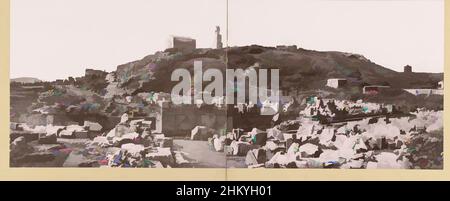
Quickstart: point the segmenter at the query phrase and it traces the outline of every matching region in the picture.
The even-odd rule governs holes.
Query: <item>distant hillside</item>
[[[26,84],[40,82],[42,81],[36,78],[28,77],[22,77],[18,78],[10,79],[10,82],[26,83],[28,83]]]
[[[364,85],[370,84],[375,85],[389,85],[394,88],[434,88],[439,81],[443,80],[443,73],[408,73],[398,72],[379,65],[361,55],[339,52],[323,52],[301,49],[266,47],[253,45],[241,47],[233,47],[228,50],[228,68],[246,68],[257,65],[263,68],[280,68],[280,87],[284,89],[312,90],[324,88],[327,78],[348,78]],[[224,71],[226,67],[225,60],[225,49],[198,49],[192,53],[184,54],[177,52],[159,52],[154,55],[150,55],[140,60],[117,66],[116,77],[120,83],[118,86],[125,89],[130,93],[145,91],[158,91],[169,92],[175,83],[170,81],[171,72],[177,68],[187,68],[192,74],[194,60],[203,60],[203,69],[210,68],[218,68]]]
[[[184,53],[171,49],[146,56],[143,59],[119,65],[115,71],[109,73],[101,71],[88,71],[85,76],[75,78],[71,77],[63,81],[47,82],[43,88],[34,88],[11,85],[11,113],[13,118],[19,118],[21,114],[30,113],[34,109],[47,105],[53,105],[62,112],[67,112],[69,108],[72,116],[83,114],[107,116],[118,116],[131,109],[144,110],[151,110],[151,106],[146,108],[142,97],[154,96],[142,92],[161,92],[170,93],[172,89],[178,82],[171,81],[171,74],[175,69],[184,68],[189,70],[193,76],[194,61],[203,61],[203,70],[210,68],[220,69],[224,74],[226,68],[276,68],[280,70],[280,88],[296,99],[298,104],[304,106],[306,98],[310,96],[317,96],[345,100],[361,100],[369,102],[389,103],[397,106],[400,111],[409,111],[424,107],[430,109],[443,110],[443,96],[434,95],[430,96],[415,96],[403,90],[405,88],[436,88],[438,82],[443,80],[443,73],[408,73],[398,72],[379,65],[361,55],[341,52],[322,52],[289,47],[265,47],[253,45],[242,47],[233,47],[229,49],[197,49],[190,53]],[[361,88],[365,85],[388,85],[392,87],[388,90],[375,96],[363,94]],[[325,86],[328,78],[347,78],[351,84],[343,88],[336,89]],[[33,83],[41,81],[34,78],[15,78],[11,82]],[[123,103],[125,96],[133,96],[136,102],[131,105]]]

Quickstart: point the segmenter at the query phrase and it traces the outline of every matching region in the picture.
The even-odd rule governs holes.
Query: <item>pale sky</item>
[[[197,39],[197,46],[206,48],[214,47],[214,32],[216,24],[221,26],[225,41],[226,7],[226,0],[12,0],[11,5],[11,77],[34,77],[45,80],[52,80],[83,75],[86,68],[92,68],[110,71],[115,70],[118,65],[143,58],[145,56],[167,48],[170,35],[188,36]],[[257,44],[266,46],[287,45],[295,44],[302,48],[323,51],[341,51],[361,54],[374,62],[400,72],[406,64],[412,65],[414,71],[435,72],[443,72],[444,54],[444,0],[383,0],[379,1],[309,0],[230,0],[229,15],[229,46]]]

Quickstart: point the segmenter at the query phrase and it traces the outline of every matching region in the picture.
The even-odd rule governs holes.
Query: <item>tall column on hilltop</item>
[[[216,43],[216,48],[219,49],[223,48],[222,37],[222,35],[220,33],[220,27],[218,26],[216,26],[216,32],[215,30],[216,34],[216,39],[217,45]]]

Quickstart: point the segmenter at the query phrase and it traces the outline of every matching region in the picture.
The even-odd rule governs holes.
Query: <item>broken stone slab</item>
[[[140,125],[130,125],[129,128],[131,132],[139,132],[140,133],[141,132],[141,128]]]
[[[126,123],[129,119],[129,117],[127,113],[124,113],[121,117],[120,123]]]
[[[224,151],[224,143],[221,139],[217,138],[214,138],[213,141],[214,150],[218,152],[220,152]]]
[[[250,166],[260,164],[264,164],[266,161],[266,151],[263,149],[254,149],[249,151],[248,152],[245,160],[245,164],[248,166]]]
[[[409,169],[412,165],[408,158],[406,157],[401,157],[401,158],[397,155],[393,153],[389,152],[382,152],[374,156],[377,162],[377,168],[382,169]],[[372,166],[375,164],[371,164]]]
[[[267,169],[268,168],[276,168],[285,167],[289,164],[291,163],[295,163],[296,159],[295,155],[279,152],[277,152],[270,160],[265,163]]]
[[[175,164],[176,162],[177,167],[182,168],[184,167],[185,168],[191,167],[191,162],[185,159],[184,155],[185,154],[179,151],[176,151],[174,155],[175,159]]]
[[[283,133],[283,138],[286,142],[288,139],[296,139],[296,134],[290,133]]]
[[[325,149],[323,149],[322,152],[319,157],[319,158],[314,159],[324,163],[324,168],[338,168],[347,161],[347,159],[340,156],[342,155],[341,150]],[[353,155],[353,150],[351,154]]]
[[[173,147],[173,138],[169,137],[157,137],[159,138],[154,138],[154,141],[159,147],[164,148],[169,148]]]
[[[174,162],[174,158],[171,152],[170,148],[165,148],[157,147],[155,151],[154,149],[152,152],[146,154],[146,158],[152,160],[160,161],[164,166],[171,165],[169,166],[173,166]]]
[[[252,136],[257,134],[260,133],[265,132],[261,130],[256,128],[253,128],[248,134]]]
[[[67,125],[65,130],[74,131],[84,131],[87,129],[83,126],[75,125],[69,125],[68,127]]]
[[[96,137],[101,135],[102,133],[103,126],[98,123],[95,122],[85,121],[84,124],[88,132],[88,138],[90,139],[94,139]]]
[[[155,134],[151,134],[152,138],[155,140],[165,138],[165,134],[157,133],[153,133]]]
[[[232,132],[232,136],[234,136],[230,139],[235,140],[241,139],[239,138],[244,134],[244,130],[242,129],[233,129]]]
[[[144,128],[141,133],[141,136],[144,138],[151,137],[152,132],[151,129],[148,128]]]
[[[144,133],[140,135],[142,136],[141,137],[140,141],[142,142],[142,146],[143,145],[146,147],[152,146],[154,143],[154,141],[151,136]]]
[[[132,125],[137,126],[141,126],[144,120],[145,122],[145,119],[144,119],[138,119],[134,120],[131,120],[129,124],[130,124],[130,127]]]
[[[285,143],[281,142],[282,141],[269,140],[267,141],[265,146],[267,150],[273,151],[273,152],[277,150],[283,150],[287,149],[285,147]]]
[[[286,139],[285,143],[285,147],[288,148],[290,148],[294,142],[294,139],[293,138],[289,138],[287,139]]]
[[[288,150],[287,151],[288,154],[295,154],[299,152],[299,147],[301,146],[297,143],[292,143]]]
[[[54,134],[58,135],[61,131],[66,129],[66,127],[64,126],[57,126],[47,125],[45,129],[47,134]]]
[[[305,161],[307,161],[307,166],[305,167],[310,168],[322,168],[324,167],[324,163],[320,160],[313,158],[309,158]]]
[[[328,162],[324,162],[323,165],[324,168],[340,168],[340,167],[343,163],[340,161],[326,161]]]
[[[342,168],[349,169],[360,169],[364,168],[364,160],[362,159],[358,159],[360,160],[350,160],[346,163],[341,166]]]
[[[265,166],[265,164],[263,163],[259,164],[253,165],[248,166],[249,169],[264,168]]]
[[[229,138],[225,138],[224,141],[224,145],[225,145],[229,146],[232,142],[233,141]]]
[[[169,137],[165,137],[162,142],[161,144],[160,142],[160,147],[165,148],[169,148],[173,147],[173,138]]]
[[[144,128],[148,128],[151,129],[152,123],[154,122],[150,121],[144,121],[146,120],[142,121],[141,125],[142,124],[141,126]]]
[[[233,155],[240,156],[246,156],[247,152],[250,150],[260,148],[260,146],[258,145],[253,145],[247,142],[241,142],[233,141],[230,146],[233,148]]]
[[[11,122],[10,125],[10,129],[13,130],[19,131],[23,131],[24,129],[21,123],[17,123]]]
[[[358,139],[360,140],[357,140],[354,146],[354,151],[355,149],[356,153],[363,153],[368,151],[369,150],[365,143],[362,139]]]
[[[100,123],[88,121],[84,121],[84,126],[88,128],[87,129],[90,131],[94,131],[99,132],[104,128],[99,124]]]
[[[17,128],[19,124],[18,123],[10,122],[9,126],[10,125],[9,129],[10,127],[10,130],[19,130]]]
[[[368,124],[374,124],[378,123],[378,121],[379,119],[375,117],[376,118],[370,118],[368,122]]]
[[[369,161],[366,166],[366,169],[377,169],[378,167],[378,162],[370,161]]]
[[[296,167],[299,168],[311,168],[308,161],[302,160],[296,160],[295,163]]]
[[[126,139],[134,140],[138,138],[140,136],[139,134],[135,132],[131,132],[131,133],[124,134],[121,138]]]
[[[234,153],[233,147],[229,146],[230,145],[225,145],[224,148],[224,152],[226,156],[232,156]]]
[[[283,143],[277,143],[269,141],[268,142],[266,145],[266,157],[267,159],[271,159],[276,153],[281,152],[286,152],[286,149]],[[267,146],[268,145],[270,146]]]
[[[301,126],[301,122],[297,120],[290,120],[282,122],[279,126],[280,130],[298,130]]]
[[[380,146],[380,148],[381,150],[388,149],[389,146],[386,138],[384,137],[380,138],[377,138],[377,144],[381,145]]]
[[[215,151],[214,144],[214,138],[208,138],[208,146],[209,150],[214,151]]]
[[[27,141],[26,143],[25,137],[22,136],[17,138],[11,143],[11,149],[19,148],[22,147],[27,146]]]
[[[279,128],[273,127],[275,128],[267,129],[267,136],[270,138],[271,137],[280,141],[285,141],[283,133],[278,129]]]
[[[348,131],[346,126],[342,126],[340,127],[336,130],[336,134],[345,135],[346,135]]]
[[[77,139],[85,139],[89,138],[88,133],[88,131],[75,131],[74,133],[74,137]]]
[[[112,140],[112,144],[117,147],[121,147],[123,144],[132,143],[136,143],[139,137],[139,134],[134,132],[133,133],[129,133],[125,134],[121,137],[114,137]]]
[[[106,164],[110,167],[120,167],[125,161],[124,151],[120,149],[114,148],[116,149],[112,149],[108,150],[107,159],[108,163]]]
[[[133,132],[131,128],[128,126],[124,124],[120,124],[116,126],[115,135],[117,137],[121,137],[126,134]]]
[[[367,146],[368,150],[379,150],[381,146],[381,142],[379,145],[377,140],[373,138],[368,138],[370,139],[366,139],[365,144]]]
[[[15,157],[25,155],[23,154],[31,153],[33,150],[33,148],[29,145],[28,144],[25,138],[25,137],[22,136],[17,138],[10,144],[10,153],[11,157]]]
[[[109,147],[112,146],[112,145],[107,138],[108,137],[102,136],[97,136],[99,137],[95,137],[92,142],[89,142],[90,145],[95,145],[105,148],[105,147]]]
[[[128,133],[132,133],[133,131],[126,125],[122,124],[118,124],[115,128],[111,129],[110,132],[106,135],[109,140],[111,140],[115,137],[121,137],[126,134]]]
[[[267,140],[267,133],[265,132],[261,132],[254,134],[252,139],[253,143],[253,144],[263,146],[266,144]]]
[[[86,168],[91,167],[100,167],[100,165],[98,161],[94,160],[88,160],[90,161],[80,162],[82,163],[78,164],[78,167],[82,167]]]
[[[241,136],[238,140],[239,142],[243,142],[250,143],[252,142],[252,137],[249,135],[241,135]]]
[[[334,128],[325,128],[322,132],[319,137],[319,142],[321,145],[328,146],[333,143],[336,139],[335,132]]]
[[[64,149],[67,147],[63,144],[39,144],[41,145],[33,146],[33,148],[38,152],[48,152],[57,151],[63,149]]]
[[[47,127],[42,125],[38,125],[34,126],[34,128],[29,127],[27,124],[24,124],[23,127],[24,127],[24,131],[35,133],[43,133],[47,132],[46,129],[47,131]]]
[[[59,133],[59,137],[64,138],[70,139],[74,139],[75,137],[74,133],[76,133],[72,130],[63,130]]]
[[[163,164],[159,161],[152,161],[153,165],[152,164],[152,168],[164,168]]]
[[[116,136],[116,128],[114,128],[110,130],[106,135],[107,139],[110,140],[111,140],[115,137],[119,137],[120,136]]]
[[[90,161],[89,159],[84,156],[80,153],[73,151],[72,150],[68,156],[65,161],[63,165],[63,167],[79,167],[79,165],[88,161]]]

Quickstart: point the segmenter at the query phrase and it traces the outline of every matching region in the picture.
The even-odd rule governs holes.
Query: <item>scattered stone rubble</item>
[[[419,110],[408,115],[389,118],[389,115],[374,117],[370,114],[388,114],[392,112],[392,107],[378,104],[346,101],[339,101],[331,100],[338,105],[339,110],[353,111],[353,113],[364,113],[369,115],[356,120],[324,124],[316,117],[317,113],[302,116],[296,120],[285,121],[278,125],[265,131],[255,128],[247,133],[240,129],[236,129],[222,137],[216,136],[210,137],[208,141],[213,150],[224,151],[226,155],[245,157],[245,164],[250,168],[343,168],[347,169],[372,168],[385,169],[400,168],[404,169],[417,168],[438,169],[443,167],[443,111],[431,111]],[[314,110],[320,111],[329,116],[336,116],[325,106],[321,108],[322,101],[312,101],[303,112]],[[357,112],[353,109],[358,107],[363,109]]]

